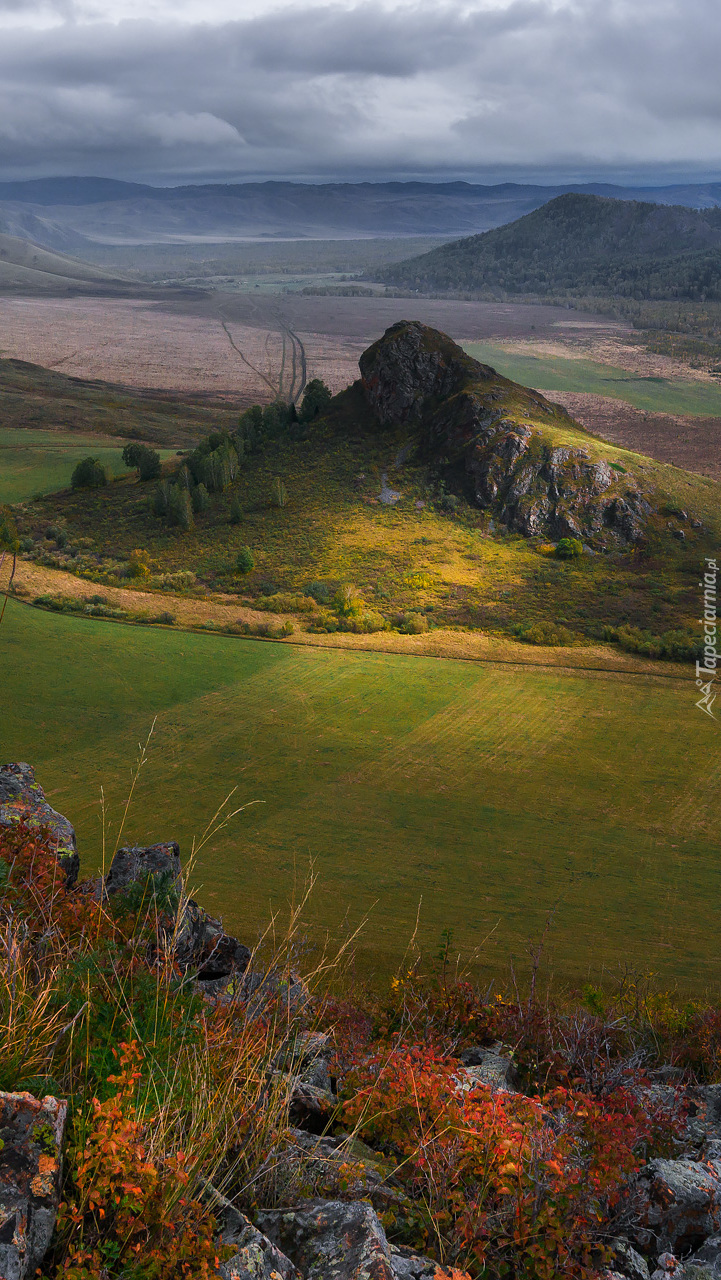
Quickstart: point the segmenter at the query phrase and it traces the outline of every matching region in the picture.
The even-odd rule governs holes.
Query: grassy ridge
[[[557,977],[576,979],[624,959],[696,991],[718,983],[717,961],[710,946],[721,879],[718,863],[718,744],[715,724],[695,710],[693,681],[572,675],[546,670],[525,671],[429,659],[316,650],[85,622],[33,611],[11,600],[3,622],[0,680],[14,695],[3,711],[2,756],[31,759],[57,806],[76,822],[86,871],[100,862],[100,785],[116,812],[124,795],[137,745],[158,715],[150,762],[142,775],[125,837],[145,842],[178,837],[186,851],[227,792],[237,786],[233,803],[257,802],[220,835],[200,866],[201,900],[250,941],[269,904],[286,902],[313,857],[320,877],[312,908],[314,928],[342,932],[344,921],[371,912],[362,945],[362,964],[385,970],[399,962],[414,925],[420,897],[423,936],[434,940],[449,925],[466,949],[496,929],[484,955],[491,966],[541,932],[548,910],[558,903],[550,945]]]
[[[526,356],[507,351],[493,344],[467,343],[463,348],[476,359],[490,364],[506,377],[532,387],[548,391],[567,391],[593,393],[625,401],[639,409],[673,414],[716,417],[721,416],[721,385],[696,381],[635,375],[622,368],[589,360],[544,356]]]
[[[37,430],[0,427],[0,503],[14,503],[24,501],[37,494],[45,494],[69,488],[73,470],[78,461],[90,455],[96,457],[115,475],[127,475],[128,471],[122,461],[122,443],[116,443],[97,436],[80,437],[76,434]],[[161,457],[165,459],[173,457],[175,450],[161,450]]]

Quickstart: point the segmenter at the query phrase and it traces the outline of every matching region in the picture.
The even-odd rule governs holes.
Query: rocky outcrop
[[[290,1260],[240,1212],[229,1206],[223,1212],[223,1226],[219,1240],[219,1245],[230,1247],[236,1251],[218,1267],[221,1280],[299,1280],[298,1272]]]
[[[59,1204],[63,1140],[67,1114],[67,1102],[48,1096],[40,1100],[27,1093],[0,1093],[0,1277],[4,1280],[21,1280],[35,1276],[50,1243]]]
[[[49,833],[49,847],[56,852],[65,871],[68,885],[74,884],[77,879],[80,865],[74,828],[67,818],[60,814],[47,802],[43,788],[36,782],[34,769],[27,763],[19,762],[0,766],[0,826],[11,826],[23,820],[27,826]]]
[[[668,1252],[675,1255],[688,1252],[721,1230],[721,1161],[698,1161],[686,1157],[679,1160],[653,1159],[642,1169],[635,1182],[633,1239],[642,1250],[655,1253]]]
[[[542,429],[543,425],[584,430],[539,394],[504,379],[491,368],[472,359],[446,336],[417,322],[399,322],[360,357],[362,387],[371,409],[380,425],[417,424],[420,453],[432,465],[439,465],[450,484],[454,480],[478,506],[488,510],[509,528],[528,536],[573,537],[606,545],[626,546],[641,541],[652,506],[629,474],[621,475],[602,461],[593,460],[587,449],[552,445]]]
[[[179,845],[175,842],[165,842],[149,846],[130,846],[116,850],[105,880],[97,882],[96,889],[111,898],[119,893],[127,892],[134,883],[142,883],[151,878],[160,877],[165,895],[171,894],[173,912],[179,912],[171,929],[165,931],[179,966],[185,971],[192,970],[207,993],[216,994],[245,973],[252,956],[249,948],[224,931],[221,922],[211,916],[192,899],[183,899],[183,882]]]

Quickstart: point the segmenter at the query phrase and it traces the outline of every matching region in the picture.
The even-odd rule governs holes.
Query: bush
[[[288,501],[288,495],[286,487],[284,483],[279,477],[275,477],[272,484],[271,495],[271,505],[278,508],[282,508],[286,506]]]
[[[31,549],[34,544],[30,538],[31,548],[23,548],[18,538],[17,530],[13,516],[8,507],[0,507],[0,551],[7,550],[14,552],[19,549]],[[23,538],[22,542],[25,543],[27,540]]]
[[[262,595],[256,599],[255,604],[256,609],[280,613],[287,612],[309,612],[313,610],[316,601],[311,597],[300,593],[284,592],[278,592],[272,595],[266,596]]]
[[[363,607],[356,612],[339,620],[339,630],[352,632],[358,634],[369,634],[388,629],[388,624],[384,617],[378,611]]]
[[[703,657],[703,642],[700,636],[681,630],[671,630],[658,634],[635,627],[625,625],[617,628],[608,626],[600,628],[599,638],[618,643],[623,650],[656,659],[684,662],[693,662]]]
[[[315,378],[307,383],[298,415],[298,420],[303,423],[312,421],[323,413],[332,399],[331,391],[321,379]]]
[[[321,581],[314,581],[306,584],[305,589],[306,594],[314,599],[317,603],[322,605],[329,604],[338,585],[329,582]]]
[[[152,508],[154,515],[161,517],[168,517],[170,506],[170,497],[171,487],[168,481],[164,480],[157,487],[153,497]]]
[[[106,486],[109,482],[110,477],[107,469],[97,458],[88,457],[77,464],[72,474],[71,485],[73,489],[84,488],[98,488]]]
[[[246,574],[252,571],[255,565],[254,555],[248,546],[242,546],[238,552],[236,560],[236,571],[242,574]]]
[[[139,473],[139,478],[141,482],[157,479],[161,476],[161,460],[158,452],[141,443],[132,443],[125,446],[122,453],[122,460],[127,467],[137,469]]]
[[[205,485],[201,482],[191,491],[191,500],[194,513],[202,513],[208,510],[211,504],[210,495]]]
[[[140,549],[134,549],[130,554],[128,559],[127,576],[130,578],[135,578],[148,577],[150,570],[148,560],[149,559],[147,551]]]
[[[513,634],[525,643],[549,647],[568,646],[574,644],[574,634],[563,625],[544,622],[538,622],[531,624],[520,624],[513,628]]]
[[[238,493],[232,495],[230,506],[230,511],[229,520],[232,525],[237,525],[243,521],[243,508]]]
[[[394,622],[400,632],[404,634],[422,634],[428,631],[428,620],[423,614],[416,612],[406,612],[397,615]]]
[[[170,490],[168,508],[168,516],[170,523],[186,531],[192,530],[194,524],[192,502],[188,488],[177,482]]]
[[[556,557],[562,559],[568,559],[580,557],[583,553],[583,544],[579,539],[571,538],[561,538],[557,544],[555,550]]]

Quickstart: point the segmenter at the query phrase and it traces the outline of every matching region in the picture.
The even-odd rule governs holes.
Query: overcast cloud
[[[0,0],[0,169],[4,177],[91,173],[161,182],[266,176],[323,178],[446,177],[648,178],[721,174],[721,6],[717,0],[525,0],[413,4],[374,0],[356,4],[301,0],[207,0],[117,0]]]

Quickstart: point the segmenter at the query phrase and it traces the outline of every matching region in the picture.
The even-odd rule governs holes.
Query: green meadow
[[[147,762],[140,775],[122,841],[180,840],[184,857],[230,791],[232,807],[248,806],[202,848],[194,874],[200,900],[251,943],[273,907],[283,912],[314,864],[317,882],[308,911],[309,939],[340,938],[367,916],[357,955],[361,972],[388,973],[401,962],[419,912],[419,939],[428,954],[448,927],[464,955],[480,946],[480,966],[503,974],[512,955],[521,973],[551,911],[546,955],[555,979],[576,984],[627,964],[692,992],[718,986],[717,919],[721,882],[718,836],[720,766],[718,724],[696,710],[694,679],[612,675],[321,649],[95,622],[37,611],[10,599],[0,633],[0,682],[3,690],[0,753],[4,760],[29,759],[56,806],[75,822],[85,872],[101,866],[101,789],[113,828],[131,781],[136,752],[155,721]]]
[[[466,343],[463,348],[473,357],[496,368],[503,375],[522,384],[543,391],[561,391],[593,393],[622,400],[641,410],[673,414],[714,417],[721,417],[721,386],[689,380],[634,375],[621,368],[589,360],[556,357],[519,355],[494,345],[482,343]]]
[[[0,502],[13,503],[24,501],[36,495],[49,493],[69,487],[73,470],[77,462],[91,454],[107,466],[113,475],[128,475],[128,471],[122,462],[122,450],[125,443],[90,435],[86,436],[40,429],[0,427]],[[170,457],[174,451],[162,449],[160,457]]]

